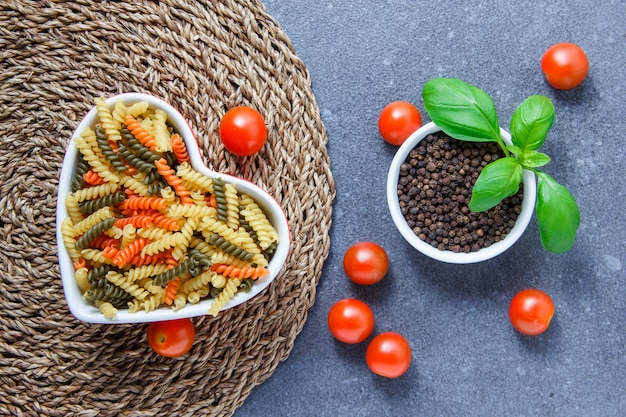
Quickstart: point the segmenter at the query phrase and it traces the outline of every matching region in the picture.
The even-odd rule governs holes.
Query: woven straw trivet
[[[230,416],[241,405],[253,387],[268,379],[280,362],[286,359],[313,303],[322,268],[329,251],[329,230],[335,189],[326,148],[327,137],[311,87],[307,70],[278,24],[267,13],[259,1],[159,1],[106,2],[90,1],[0,1],[0,24],[0,246],[0,415],[96,416],[189,416],[193,415]],[[215,170],[249,179],[268,191],[284,207],[293,237],[288,261],[278,278],[260,295],[245,304],[221,313],[217,319],[208,316],[193,319],[198,333],[192,350],[183,358],[169,359],[154,354],[146,344],[146,325],[99,325],[79,323],[69,312],[62,292],[55,239],[55,205],[58,178],[64,152],[73,130],[93,104],[93,98],[125,92],[145,92],[163,98],[183,113],[196,133],[207,165]],[[267,145],[257,156],[239,159],[225,152],[217,136],[219,118],[228,108],[246,103],[263,113],[270,133]]]

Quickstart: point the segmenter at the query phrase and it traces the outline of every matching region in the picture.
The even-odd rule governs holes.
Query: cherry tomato
[[[542,57],[541,64],[542,70],[548,83],[553,87],[560,90],[567,90],[572,89],[582,83],[586,76],[588,71],[588,61],[585,52],[577,45],[570,43],[558,43],[547,49]]]
[[[543,333],[548,327],[554,314],[554,305],[552,300],[549,295],[542,291],[537,289],[527,289],[521,291],[515,295],[511,301],[509,309],[509,316],[512,326],[519,332],[526,335],[534,336]]]
[[[403,101],[395,101],[384,107],[380,114],[378,121],[378,128],[383,139],[392,144],[399,146],[414,132],[421,126],[422,122],[421,115],[417,108],[413,104]]]
[[[147,336],[149,344],[154,351],[162,356],[171,357],[176,357],[181,356],[189,351],[193,343],[195,335],[195,329],[191,320],[187,318],[171,320],[150,323],[147,332]]]
[[[398,333],[390,332],[385,332],[374,337],[370,343],[366,351],[366,362],[371,371],[378,375],[390,378],[395,378],[404,374],[409,368],[412,356],[410,346],[404,337]]]
[[[259,151],[264,145],[267,139],[267,129],[262,115],[256,110],[246,106],[241,106],[230,109],[226,112],[220,121],[219,130],[220,137],[227,150],[236,155],[241,156],[249,156]]]
[[[387,274],[389,263],[387,253],[381,246],[373,242],[360,242],[351,246],[344,255],[343,262],[344,270],[350,280],[358,284],[365,285],[370,285],[378,283]]]
[[[329,311],[327,320],[329,329],[333,336],[344,343],[353,344],[363,342],[372,333],[374,326],[374,315],[370,307],[362,301],[350,298],[346,298],[335,303]]]

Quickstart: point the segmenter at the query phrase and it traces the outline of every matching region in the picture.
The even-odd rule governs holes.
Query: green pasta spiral
[[[173,152],[169,151],[167,152],[165,152],[163,156],[165,157],[166,161],[168,166],[172,167],[178,165],[178,161],[176,158],[176,157]]]
[[[155,195],[159,195],[161,194],[161,190],[167,186],[168,185],[164,185],[161,181],[160,181],[149,184],[148,185],[148,194],[153,196]]]
[[[248,262],[252,261],[254,257],[254,254],[243,249],[233,244],[217,234],[213,234],[206,240],[209,244],[214,246],[233,256]]]
[[[97,280],[106,276],[109,271],[118,271],[118,269],[111,265],[105,264],[99,266],[95,266],[90,269],[87,275],[87,280],[92,283],[92,287],[94,285],[93,282]]]
[[[121,173],[126,171],[127,169],[126,165],[121,161],[118,155],[112,148],[107,139],[105,129],[100,126],[96,126],[95,130],[96,136],[96,141],[101,151],[104,156],[111,164],[114,170]]]
[[[160,175],[156,169],[152,170],[153,171],[148,172],[146,176],[143,180],[144,184],[148,185],[154,183],[159,180],[160,180],[161,176]]]
[[[189,257],[192,263],[190,267],[189,272],[194,276],[200,275],[204,271],[212,265],[212,263],[209,257],[203,253],[192,248],[189,252]]]
[[[129,294],[123,289],[109,282],[109,283],[105,284],[104,288],[105,292],[104,290],[105,295],[111,299],[115,299],[126,298]]]
[[[253,286],[254,284],[254,280],[250,278],[245,278],[241,283],[239,286],[239,290],[245,292],[249,292]]]
[[[255,242],[258,241],[258,237],[256,232],[245,218],[241,213],[241,211],[245,209],[245,207],[241,206],[239,207],[240,213],[239,218],[239,223]]]
[[[121,294],[116,290],[109,290],[109,294],[107,294],[107,289],[103,288],[89,289],[83,294],[83,298],[88,301],[94,301],[110,302],[114,307],[119,308],[125,307],[127,303],[133,299],[132,295],[128,294],[120,288],[117,289],[121,290]]]
[[[109,284],[105,277],[98,277],[100,278],[94,280],[90,282],[90,288],[94,290],[96,289],[103,288]]]
[[[278,246],[278,242],[277,241],[273,241],[262,253],[265,258],[269,263],[273,257]]]
[[[191,266],[191,259],[188,257],[173,268],[167,271],[162,273],[155,276],[153,280],[153,284],[157,286],[162,286],[167,284],[171,280],[175,279],[175,277],[188,272]]]
[[[77,249],[81,250],[87,248],[89,245],[95,238],[111,228],[115,222],[115,218],[108,218],[97,223],[89,229],[82,235],[78,238],[75,245]]]
[[[112,194],[92,200],[83,201],[79,203],[79,208],[82,213],[87,215],[95,212],[100,209],[104,207],[111,206],[115,206],[125,200],[125,195],[123,191],[119,191]]]
[[[225,223],[228,217],[227,200],[225,190],[225,186],[224,181],[220,178],[215,178],[213,181],[213,187],[216,203],[217,219]]]
[[[192,275],[197,276],[205,270],[212,264],[208,256],[196,250],[191,249],[188,253],[187,257],[175,267],[155,276],[153,280],[153,285],[162,286],[166,284],[177,276],[187,273],[191,273]]]
[[[156,161],[162,158],[163,156],[152,151],[141,143],[135,138],[130,130],[124,126],[121,130],[123,140],[126,145],[136,156],[149,163],[152,164]]]
[[[148,173],[155,170],[155,166],[149,163],[138,157],[128,148],[123,144],[118,147],[118,154],[127,162],[132,166],[140,171],[144,173]]]
[[[89,163],[85,160],[83,155],[79,151],[78,158],[76,170],[71,185],[72,191],[74,192],[80,189],[85,185],[85,181],[83,175],[89,171]]]
[[[218,297],[220,294],[222,290],[221,288],[213,287],[213,285],[209,291],[209,297],[214,299]]]

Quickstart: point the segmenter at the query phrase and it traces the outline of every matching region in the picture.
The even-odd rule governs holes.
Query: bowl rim
[[[66,196],[71,192],[71,183],[76,169],[78,152],[74,139],[88,126],[94,126],[97,116],[97,110],[94,105],[75,129],[67,146],[62,165],[57,193],[56,218],[56,231],[57,249],[63,289],[69,310],[75,317],[83,322],[105,324],[143,323],[183,318],[188,318],[207,315],[213,299],[207,299],[194,304],[188,304],[178,311],[162,307],[147,313],[142,311],[130,313],[125,309],[118,310],[116,319],[106,319],[96,306],[84,300],[76,282],[73,263],[65,246],[61,230],[61,224],[69,216],[65,203]],[[113,95],[104,100],[111,110],[118,99],[127,102],[147,101],[151,107],[160,107],[167,113],[168,121],[182,137],[185,142],[192,166],[206,176],[214,178],[221,178],[226,182],[234,183],[239,191],[250,194],[264,210],[277,231],[279,238],[279,244],[268,266],[270,273],[264,277],[257,279],[249,292],[236,294],[220,311],[237,306],[253,298],[266,288],[278,276],[286,261],[290,246],[290,234],[288,221],[285,212],[277,201],[267,192],[248,180],[210,170],[203,162],[197,139],[189,124],[179,111],[165,101],[149,94],[132,92]]]
[[[440,250],[421,240],[409,227],[400,209],[397,191],[400,169],[412,149],[427,136],[443,130],[433,122],[429,122],[410,135],[397,151],[389,168],[386,187],[388,207],[393,221],[396,227],[406,241],[421,253],[433,259],[443,262],[454,264],[470,264],[485,261],[493,258],[507,250],[522,236],[532,217],[536,200],[536,181],[535,174],[531,171],[524,169],[523,173],[524,195],[522,202],[522,209],[513,228],[504,239],[476,252],[466,253],[462,252],[458,253],[447,250]],[[505,130],[500,128],[502,138],[506,144],[511,145],[511,135]]]

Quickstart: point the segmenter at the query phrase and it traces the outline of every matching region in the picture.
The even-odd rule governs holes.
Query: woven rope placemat
[[[155,415],[182,416],[229,416],[240,406],[253,388],[268,378],[280,362],[286,359],[315,299],[315,292],[329,248],[329,230],[335,189],[326,148],[327,137],[311,87],[308,72],[280,27],[266,12],[260,1],[146,1],[118,2],[78,1],[2,1],[0,7],[0,232],[2,238],[0,254],[0,415],[96,416]],[[55,238],[55,209],[58,178],[64,152],[74,128],[93,105],[93,98],[126,92],[145,92],[167,100],[185,116],[196,133],[208,168],[248,179],[270,192],[285,210],[293,238],[287,263],[275,281],[257,297],[216,317],[194,318],[197,334],[193,349],[182,358],[169,359],[153,354],[146,342],[146,325],[98,325],[81,323],[69,313],[62,291]],[[264,116],[270,133],[266,147],[254,157],[238,159],[225,151],[218,138],[218,120],[228,108],[238,105],[255,106]]]

